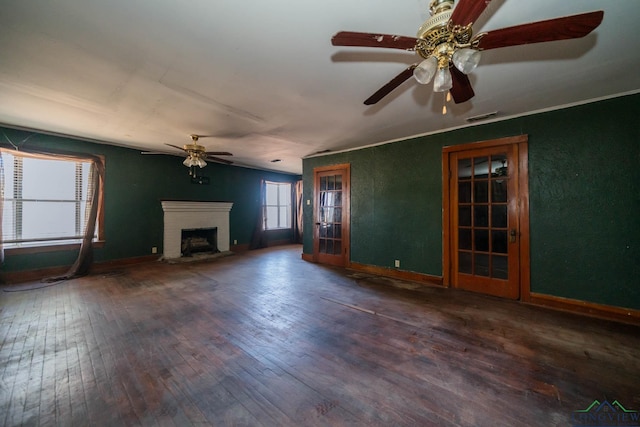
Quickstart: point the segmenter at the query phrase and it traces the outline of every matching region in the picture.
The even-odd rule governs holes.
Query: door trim
[[[528,135],[517,135],[519,136],[508,137],[446,147],[443,147],[442,156],[443,173],[442,177],[443,185],[443,197],[442,201],[443,211],[442,221],[443,225],[443,285],[451,288],[453,269],[451,236],[453,235],[451,220],[450,195],[451,197],[450,180],[451,172],[450,153],[500,146],[508,146],[517,145],[519,173],[517,208],[518,206],[519,242],[520,247],[519,256],[519,275],[520,301],[531,301],[530,280],[530,245],[529,222],[528,151]]]
[[[343,193],[342,206],[343,212],[342,235],[342,247],[343,251],[342,264],[339,266],[349,267],[351,262],[350,253],[350,184],[350,164],[339,164],[317,167],[313,169],[313,235],[313,249],[312,258],[313,262],[318,263],[318,246],[319,242],[318,238],[318,228],[315,224],[318,222],[317,213],[317,208],[316,204],[319,197],[319,189],[317,183],[317,177],[318,173],[322,173],[334,171],[343,173]]]

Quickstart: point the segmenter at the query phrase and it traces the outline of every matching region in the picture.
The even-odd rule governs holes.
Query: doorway
[[[314,169],[314,220],[313,257],[315,262],[348,267],[350,258],[350,164],[343,164],[317,168]]]
[[[443,148],[443,201],[444,253],[443,280],[445,284],[453,287],[511,299],[529,300],[529,231],[528,196],[528,137],[520,136]]]

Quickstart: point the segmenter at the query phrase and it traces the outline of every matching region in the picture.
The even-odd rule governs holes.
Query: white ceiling
[[[237,164],[300,174],[303,157],[322,151],[348,149],[467,125],[465,118],[498,110],[501,118],[640,90],[640,31],[640,0],[527,1],[523,0],[494,0],[473,27],[476,32],[596,10],[604,10],[604,22],[586,38],[484,51],[480,66],[469,76],[477,96],[463,104],[448,103],[448,114],[442,116],[443,95],[410,79],[376,105],[367,107],[362,102],[416,59],[415,54],[396,50],[331,46],[331,35],[341,30],[385,33],[412,36],[427,17],[429,0],[243,0],[119,0],[97,1],[75,0],[0,0],[0,123],[14,127],[48,131],[132,148],[177,153],[165,144],[183,145],[190,142],[189,133],[215,136],[199,140],[210,151],[231,151]]]

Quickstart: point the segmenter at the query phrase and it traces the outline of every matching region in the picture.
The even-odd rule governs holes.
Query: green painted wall
[[[159,155],[142,155],[136,150],[40,134],[4,128],[0,128],[0,132],[19,145],[26,138],[25,147],[62,149],[69,151],[104,155],[106,167],[105,186],[105,246],[95,250],[94,259],[98,262],[150,255],[152,246],[158,247],[158,252],[162,254],[163,240],[163,213],[160,200],[230,201],[234,203],[230,216],[230,242],[237,240],[240,245],[250,243],[260,206],[259,185],[261,179],[295,182],[299,176],[269,172],[246,168],[210,163],[202,171],[203,175],[210,177],[210,185],[191,184],[188,174],[179,157]],[[7,255],[2,270],[6,272],[72,265],[78,250],[24,255]],[[269,235],[271,240],[288,239],[291,233],[279,231]],[[0,136],[2,145],[8,146],[5,136]]]
[[[640,309],[640,127],[637,122],[640,112],[640,95],[636,94],[561,110],[523,117],[347,152],[303,160],[304,198],[313,201],[313,167],[350,162],[352,186],[351,258],[353,262],[392,268],[395,259],[400,259],[402,269],[438,276],[442,275],[442,147],[523,134],[529,135],[529,168],[531,255],[531,291],[535,292],[611,305]],[[312,206],[305,205],[304,253],[312,254]]]

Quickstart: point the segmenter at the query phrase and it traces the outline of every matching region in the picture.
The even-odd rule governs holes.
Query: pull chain
[[[443,103],[442,114],[442,115],[446,115],[447,114],[447,110],[446,103],[447,102],[451,101],[451,95],[449,91],[447,91],[447,93]]]

